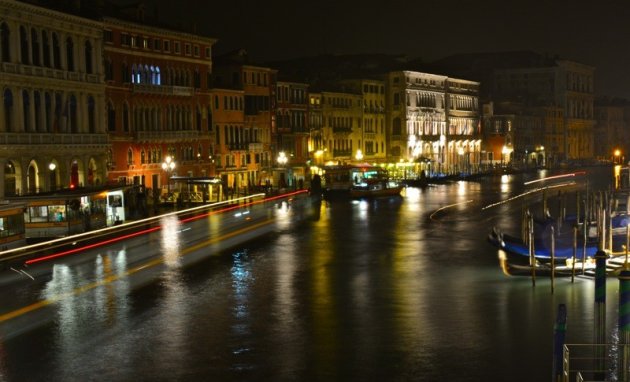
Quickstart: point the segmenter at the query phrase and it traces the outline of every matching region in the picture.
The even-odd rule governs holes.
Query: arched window
[[[129,83],[129,68],[127,64],[128,63],[122,63],[121,70],[121,74],[122,82],[125,83]]]
[[[2,62],[10,62],[10,32],[7,24],[3,22],[0,25],[0,52],[1,56],[0,58]]]
[[[85,70],[87,74],[92,74],[93,72],[93,59],[92,57],[93,51],[91,42],[86,40],[84,49],[85,59]]]
[[[155,85],[161,85],[160,69],[161,68],[157,67],[154,69],[156,70],[156,74]]]
[[[34,95],[34,131],[43,131],[41,121],[41,101],[40,92],[35,90]]]
[[[131,148],[128,148],[127,157],[127,163],[128,165],[132,165],[133,163],[133,152]]]
[[[31,121],[30,122],[30,117],[31,113],[30,112],[31,106],[29,94],[27,90],[23,90],[22,92],[23,110],[23,131],[27,132],[30,131]]]
[[[150,66],[149,71],[150,69],[150,84],[155,85],[156,83],[156,75],[155,68],[154,66]]]
[[[149,84],[151,84],[151,71],[147,64],[144,67],[143,74],[142,83]]]
[[[199,72],[197,68],[194,73],[194,84],[195,88],[201,88],[201,77]]]
[[[40,60],[40,53],[39,36],[37,31],[33,28],[31,30],[31,41],[32,59],[33,65],[41,65]]]
[[[5,89],[4,94],[3,100],[4,106],[4,114],[5,120],[4,120],[7,133],[14,131],[13,122],[13,112],[14,114],[13,105],[13,98],[12,93],[9,89]]]
[[[144,149],[142,149],[140,154],[141,156],[141,164],[145,164],[146,162],[146,154]]]
[[[62,102],[62,98],[60,93],[56,93],[54,97],[55,99],[55,108],[52,128],[53,126],[53,132],[57,132],[60,131],[60,125],[63,111],[62,108],[63,107]]]
[[[29,59],[29,54],[28,35],[25,27],[21,25],[20,30],[20,51],[21,55],[20,56],[22,65],[23,64],[30,64]]]
[[[108,127],[108,131],[113,132],[115,131],[116,127],[115,115],[115,111],[112,103],[108,101],[107,108],[107,116],[108,120],[107,121]]]
[[[129,132],[129,109],[127,103],[123,104],[123,117],[122,115],[123,121],[123,131],[125,132]]]
[[[202,123],[202,117],[201,112],[199,108],[197,108],[196,113],[196,127],[198,131],[201,131]]]
[[[113,65],[111,60],[110,59],[106,59],[104,63],[105,76],[105,80],[107,81],[111,81],[114,79],[113,76]]]
[[[44,96],[45,111],[43,123],[43,130],[46,132],[50,132],[50,122],[53,118],[53,115],[51,114],[52,110],[52,102],[51,98],[50,93],[46,92]]]
[[[69,132],[74,133],[78,133],[78,128],[77,101],[75,96],[71,95],[69,98],[68,107],[69,130]]]
[[[59,69],[61,69],[61,60],[60,62],[61,50],[59,40],[57,34],[53,32],[52,34],[53,64],[54,68]]]
[[[46,31],[42,31],[42,35],[43,57],[43,66],[48,67],[52,66],[51,65],[50,54],[50,45],[47,32]]]
[[[95,110],[95,102],[93,97],[89,95],[88,100],[88,132],[91,133],[96,133],[96,129]]]
[[[134,83],[139,83],[136,80],[137,76],[140,76],[137,73],[137,69],[135,63],[132,67],[131,76],[131,82]]]
[[[73,71],[75,70],[74,61],[74,53],[73,42],[71,37],[66,38],[66,69],[69,71]]]

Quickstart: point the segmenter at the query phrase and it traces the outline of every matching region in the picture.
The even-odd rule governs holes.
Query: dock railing
[[[609,381],[630,382],[630,345],[618,344],[565,344],[563,348],[563,368],[562,379],[554,382],[596,382]]]

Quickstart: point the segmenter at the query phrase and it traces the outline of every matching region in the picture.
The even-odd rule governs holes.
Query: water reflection
[[[82,362],[87,346],[85,339],[96,335],[105,329],[117,326],[126,326],[129,311],[128,300],[129,286],[127,280],[122,276],[126,270],[125,249],[99,254],[94,260],[93,267],[75,267],[71,268],[64,264],[53,265],[52,278],[41,292],[44,300],[55,301],[56,346],[55,351],[56,363],[65,366],[58,371],[62,380],[71,380],[77,375],[87,375],[93,365]],[[121,347],[119,355],[108,360],[108,362],[120,362],[126,349]],[[88,274],[89,269],[93,269],[93,275]]]
[[[234,300],[232,309],[233,321],[231,327],[231,334],[236,341],[232,344],[232,354],[236,356],[235,360],[232,364],[232,368],[239,370],[248,369],[249,364],[240,359],[253,350],[251,340],[252,331],[249,307],[250,303],[251,286],[254,281],[251,272],[251,264],[248,260],[248,256],[247,251],[240,251],[232,255],[233,259],[233,264],[231,269],[232,283],[232,292]]]
[[[179,235],[181,227],[177,216],[168,216],[161,219],[161,224],[162,228],[161,233],[161,251],[164,258],[164,264],[170,268],[178,268],[180,265],[180,242]]]

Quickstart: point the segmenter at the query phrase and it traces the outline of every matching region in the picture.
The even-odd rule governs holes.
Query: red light
[[[75,186],[72,182],[70,185],[70,189],[74,189],[75,187]]]

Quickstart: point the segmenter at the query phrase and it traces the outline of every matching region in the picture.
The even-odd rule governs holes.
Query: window
[[[104,30],[103,35],[103,39],[105,43],[113,43],[113,32],[110,30]]]
[[[131,47],[137,48],[138,46],[138,37],[136,36],[131,36],[130,39],[130,43]]]
[[[209,47],[206,47],[205,50],[205,58],[210,58],[211,56],[211,51]]]
[[[163,50],[166,52],[170,52],[170,41],[163,41]]]
[[[187,43],[186,45],[185,43],[185,54],[188,56],[192,55],[191,54],[191,45]]]
[[[66,63],[66,69],[69,71],[74,71],[74,61],[73,42],[72,40],[69,36],[66,41],[66,54],[67,58]]]
[[[131,41],[131,39],[129,35],[125,33],[122,33],[121,36],[121,45],[125,46],[129,46]]]
[[[176,42],[178,41],[174,42],[174,53],[179,54],[180,54],[181,50],[180,49],[180,42]]]
[[[161,40],[157,39],[154,39],[153,42],[153,49],[157,51],[159,51],[161,48]]]
[[[150,42],[151,42],[149,38],[145,37],[143,37],[142,40],[142,47],[145,49],[149,49],[150,47]]]
[[[9,37],[10,33],[7,24],[3,22],[0,26],[0,53],[1,57],[0,58],[2,62],[10,62],[10,39]]]
[[[195,45],[194,48],[194,55],[195,57],[199,57],[200,53],[199,46]]]
[[[86,41],[85,44],[84,50],[85,56],[85,70],[87,74],[93,74],[92,55],[93,50],[90,41]]]

